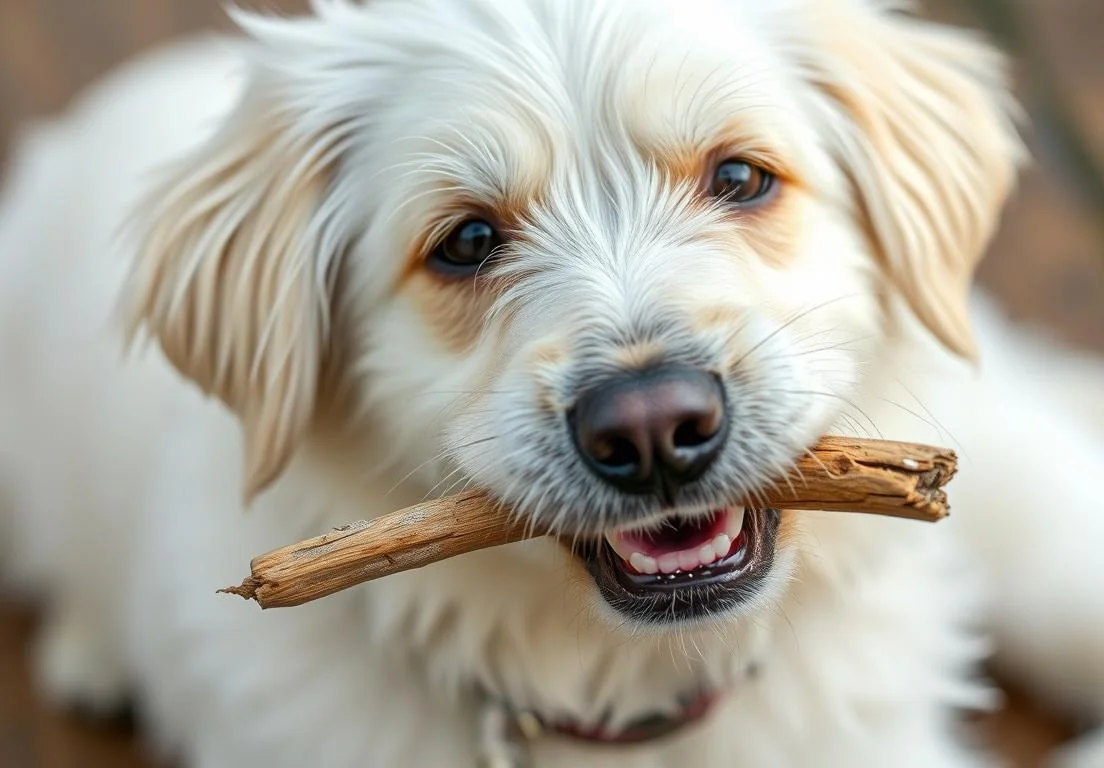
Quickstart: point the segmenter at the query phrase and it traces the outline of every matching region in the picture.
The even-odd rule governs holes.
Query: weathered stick
[[[509,511],[481,492],[472,491],[428,502],[369,520],[356,522],[326,534],[253,558],[250,575],[240,586],[219,590],[257,601],[263,608],[290,607],[318,599],[358,584],[480,549],[506,544],[543,533],[510,518]],[[778,508],[869,513],[935,522],[950,513],[943,488],[956,472],[956,457],[952,451],[917,444],[834,437],[822,439],[786,478],[781,479],[751,504]]]

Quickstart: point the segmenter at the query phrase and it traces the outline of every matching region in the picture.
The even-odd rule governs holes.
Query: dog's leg
[[[115,644],[103,624],[108,619],[95,616],[92,612],[60,607],[52,608],[36,637],[34,661],[40,686],[53,704],[96,717],[108,717],[118,714],[126,703],[128,688],[127,677]]]

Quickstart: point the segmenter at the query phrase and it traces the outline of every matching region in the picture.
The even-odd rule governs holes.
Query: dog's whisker
[[[794,313],[777,327],[743,354],[730,368],[736,371],[751,356],[776,337],[794,324],[806,318],[813,313],[843,301],[858,298],[859,294],[850,294],[848,295],[838,296]]]
[[[964,446],[948,428],[938,419],[918,396],[902,381],[898,378],[895,379],[896,384],[902,387],[905,391],[922,410],[930,420],[926,422],[936,430],[938,435],[941,440],[945,438],[950,441],[953,445],[963,456],[968,458],[969,455]],[[895,404],[891,401],[885,400],[886,403]]]
[[[834,393],[819,390],[787,389],[777,388],[761,390],[766,394],[773,394],[798,395],[814,397],[821,397],[840,401],[860,415],[865,419],[881,440],[885,438],[869,415],[852,400],[844,396]]]
[[[435,484],[427,491],[422,500],[426,501],[437,496],[439,489],[457,475],[461,477],[455,482],[457,484],[470,480],[468,474],[460,474],[465,472],[463,465],[458,465],[446,474]],[[455,483],[454,485],[449,487],[455,487]]]
[[[498,439],[498,434],[472,440],[466,443],[454,446],[447,446],[425,461],[417,465],[390,487],[385,495],[388,496],[419,472],[435,462],[442,461],[457,453],[477,446],[486,444]]]

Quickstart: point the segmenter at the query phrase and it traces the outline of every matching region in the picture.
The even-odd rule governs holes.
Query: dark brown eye
[[[716,167],[709,188],[710,194],[723,201],[733,204],[747,204],[763,197],[773,188],[774,176],[769,172],[746,161],[731,159],[722,162]]]
[[[493,256],[495,251],[504,242],[493,225],[482,219],[469,219],[456,226],[430,256],[429,263],[435,270],[452,275],[473,275]]]

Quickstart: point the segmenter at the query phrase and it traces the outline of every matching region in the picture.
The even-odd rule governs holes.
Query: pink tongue
[[[709,542],[724,530],[724,515],[720,510],[710,515],[687,520],[672,520],[665,523],[661,528],[647,531],[623,534],[623,542],[633,549],[656,559],[666,553],[695,549]]]

